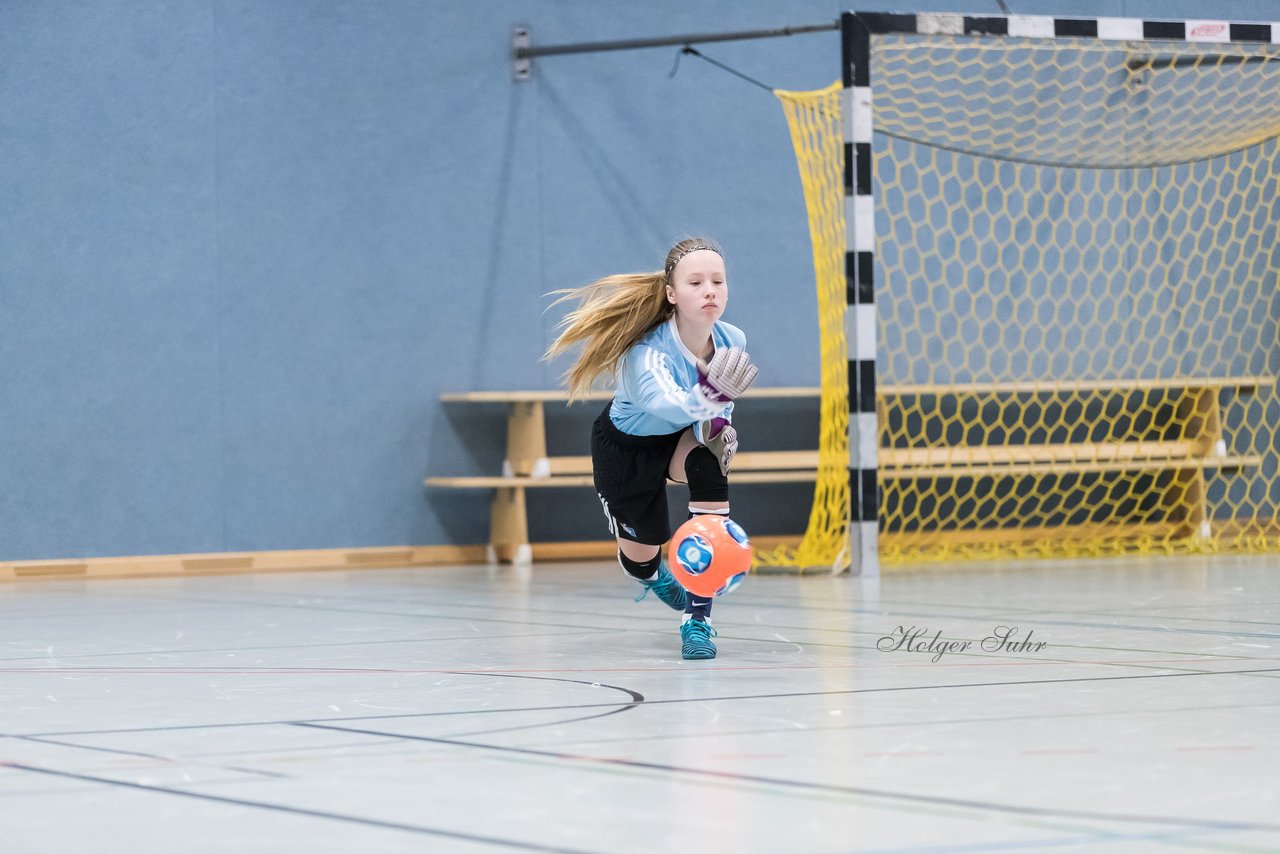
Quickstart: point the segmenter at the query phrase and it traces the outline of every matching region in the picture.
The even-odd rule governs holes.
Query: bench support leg
[[[524,487],[505,487],[496,489],[491,509],[491,528],[490,543],[494,556],[498,561],[525,564],[531,562],[532,554],[529,541],[525,492]]]
[[[1194,453],[1201,457],[1224,456],[1223,431],[1218,387],[1195,389],[1178,408],[1178,416],[1186,425],[1187,432],[1194,441]],[[1207,489],[1204,468],[1197,467],[1193,470],[1179,470],[1174,484],[1181,487],[1184,493],[1182,500],[1186,507],[1184,536],[1206,539],[1212,536],[1212,527],[1207,508]]]
[[[545,477],[550,475],[550,466],[547,456],[545,433],[544,404],[540,402],[518,402],[512,404],[508,419],[507,458],[504,462],[503,471],[504,475]]]
[[[1204,388],[1195,390],[1180,402],[1177,411],[1178,422],[1183,426],[1184,434],[1194,442],[1194,452],[1197,457],[1221,456],[1224,449],[1221,445],[1223,432],[1219,401],[1219,388]]]
[[[1181,523],[1174,534],[1178,537],[1205,538],[1212,536],[1211,523],[1207,515],[1206,498],[1206,479],[1202,467],[1177,470],[1165,499],[1166,505],[1173,508],[1172,519]]]

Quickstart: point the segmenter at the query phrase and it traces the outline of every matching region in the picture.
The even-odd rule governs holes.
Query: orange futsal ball
[[[747,535],[741,526],[727,517],[703,513],[693,517],[678,528],[669,544],[668,564],[673,575],[686,590],[699,596],[711,597],[724,595],[738,586],[750,570],[752,559],[752,549]]]

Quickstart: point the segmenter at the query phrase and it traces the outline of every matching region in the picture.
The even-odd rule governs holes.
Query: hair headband
[[[693,252],[703,250],[713,251],[718,255],[722,254],[718,247],[706,241],[696,241],[671,259],[668,264],[665,271],[665,276],[669,281],[675,268],[683,257]]]

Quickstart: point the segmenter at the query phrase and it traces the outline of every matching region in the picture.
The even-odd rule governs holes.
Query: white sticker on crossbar
[[[854,196],[854,250],[870,252],[874,251],[875,235],[874,208],[874,197],[870,195]]]
[[[1280,23],[1272,23],[1271,28],[1271,41],[1275,44],[1280,44]]]
[[[1225,43],[1230,41],[1230,33],[1229,24],[1225,21],[1201,20],[1186,20],[1186,39],[1195,42],[1202,42]]]
[[[847,348],[851,358],[859,360],[874,360],[876,351],[877,315],[875,303],[862,303],[848,306],[845,316],[845,331]]]
[[[878,521],[860,523],[856,526],[858,541],[858,564],[856,568],[857,575],[862,578],[877,578],[880,574],[878,556]]]
[[[876,356],[877,312],[875,303],[860,303],[855,305],[856,327],[856,348],[855,358],[862,360],[874,360]]]
[[[856,303],[847,306],[844,316],[844,332],[846,340],[846,351],[851,359],[856,359],[860,357],[854,352],[858,338],[858,316]],[[849,288],[856,288],[854,281],[848,281]]]
[[[852,95],[850,103],[849,119],[851,126],[852,141],[856,143],[863,142],[871,142],[873,125],[872,98],[872,92],[870,87],[851,87]]]
[[[850,413],[848,436],[849,459],[848,466],[853,469],[866,469],[877,468],[878,450],[878,430],[875,412],[870,413]],[[856,393],[851,389],[850,394]]]
[[[917,33],[925,34],[964,35],[964,16],[956,14],[922,13],[917,15]]]
[[[1046,37],[1051,38],[1055,37],[1055,31],[1054,18],[1047,16],[1029,16],[1013,15],[1008,18],[1008,35],[1020,37]]]
[[[855,416],[858,423],[858,452],[857,468],[872,469],[878,467],[878,452],[879,436],[877,427],[876,412],[859,413]]]
[[[842,141],[847,144],[853,141],[853,119],[852,106],[854,89],[850,87],[841,89],[840,101]]]
[[[1143,30],[1143,24],[1140,19],[1124,18],[1098,18],[1097,23],[1098,35],[1099,39],[1120,40],[1140,40],[1144,39]]]
[[[852,196],[846,196],[844,208],[846,233],[845,236],[845,246],[848,251],[853,251],[856,242],[855,237],[856,197]]]

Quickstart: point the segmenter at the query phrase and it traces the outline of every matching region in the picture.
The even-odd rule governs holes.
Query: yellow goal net
[[[874,204],[875,408],[880,557],[885,562],[1001,557],[1270,550],[1280,547],[1280,396],[1280,240],[1280,44],[887,32],[870,36],[871,180]],[[819,296],[823,400],[819,482],[808,532],[799,548],[765,556],[765,561],[795,566],[835,565],[849,559],[849,401],[845,322],[847,227],[842,85],[810,93],[778,92],[790,124],[808,207]]]
[[[798,161],[808,215],[818,298],[821,381],[819,454],[815,495],[806,532],[796,548],[784,547],[758,555],[755,562],[764,566],[782,566],[800,569],[843,569],[850,559],[849,532],[850,496],[848,440],[849,404],[845,331],[845,220],[843,191],[843,161],[840,124],[840,83],[815,92],[775,91],[785,110]]]

